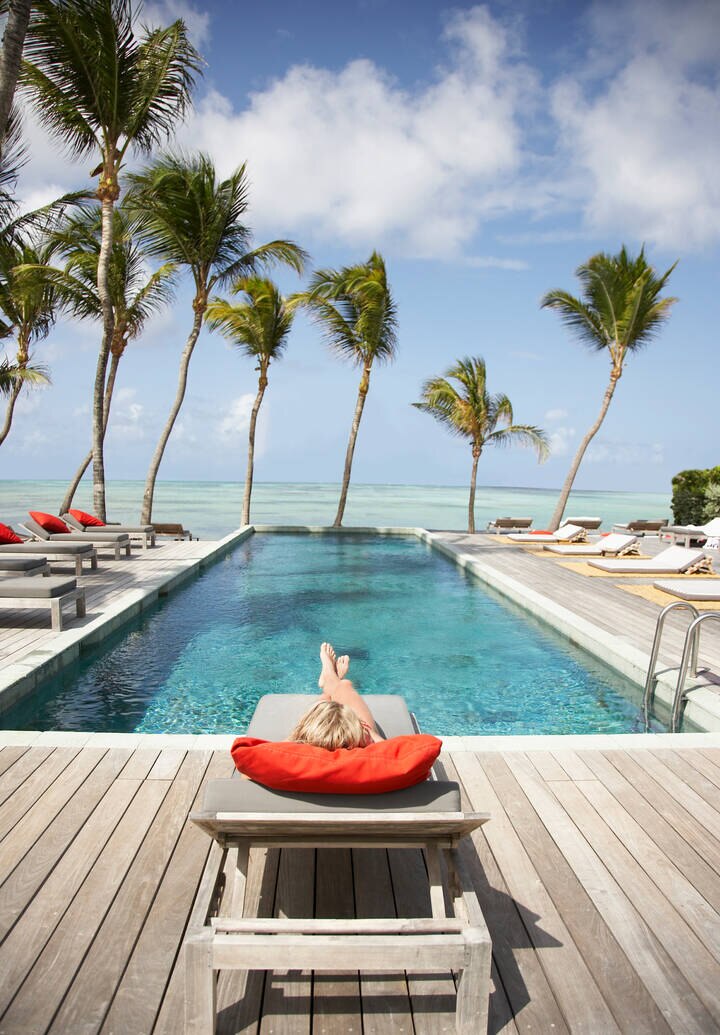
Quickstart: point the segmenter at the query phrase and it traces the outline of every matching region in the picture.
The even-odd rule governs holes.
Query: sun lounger
[[[577,525],[589,531],[593,531],[599,529],[602,523],[602,518],[582,516],[580,517],[567,517],[564,523]]]
[[[532,527],[532,518],[499,517],[487,524],[486,531],[490,533],[502,533],[504,534],[521,532]]]
[[[17,577],[25,577],[39,575],[50,576],[50,566],[45,556],[31,557],[12,556],[11,555],[0,557],[0,573],[5,574],[11,574]]]
[[[116,560],[120,560],[123,550],[128,557],[131,552],[131,544],[129,536],[125,533],[100,532],[94,533],[85,532],[51,533],[47,531],[31,517],[19,526],[28,532],[30,536],[43,543],[89,543],[94,545],[96,550],[107,549],[112,551]]]
[[[544,546],[544,550],[563,556],[599,556],[612,555],[616,557],[632,555],[639,553],[637,536],[631,535],[610,534],[601,538],[596,543],[566,544],[548,544]]]
[[[490,972],[490,939],[476,896],[455,846],[488,819],[488,814],[462,813],[458,784],[434,779],[400,791],[370,795],[325,795],[278,792],[243,779],[209,781],[202,810],[189,817],[225,850],[237,852],[233,888],[225,890],[224,901],[232,903],[229,916],[213,919],[212,924],[188,931],[186,940],[185,1035],[210,1035],[215,1029],[214,971],[222,969],[285,969],[403,971],[436,973],[445,970],[462,971],[457,997],[456,1032],[469,1035],[486,1031]],[[252,846],[423,848],[426,854],[432,918],[314,919],[260,918],[243,916],[249,852]],[[314,700],[309,695],[269,695],[260,700],[247,735],[266,739],[281,740]],[[372,694],[366,698],[377,723],[387,737],[417,731],[403,698]],[[195,900],[194,915],[207,917],[210,904],[217,901],[214,876],[228,871],[221,851],[215,849],[200,885],[203,901]],[[446,916],[441,855],[445,856],[454,915]]]
[[[709,538],[715,539],[720,536],[720,519],[716,518],[703,525],[666,525],[659,532],[660,537],[675,544],[687,547],[704,545]]]
[[[653,558],[641,560],[624,559],[610,560],[592,560],[588,562],[591,566],[608,572],[646,574],[688,574],[711,573],[713,570],[711,558],[707,557],[702,550],[693,550],[671,545]]]
[[[167,536],[180,540],[188,539],[192,541],[193,537],[190,531],[185,529],[181,523],[153,523],[152,527],[156,535]]]
[[[40,542],[36,540],[25,540],[20,544],[0,544],[0,559],[7,554],[39,557],[42,556],[51,561],[59,562],[72,560],[75,565],[75,576],[81,576],[83,561],[89,562],[92,569],[97,569],[97,553],[95,547],[90,543],[61,543]]]
[[[528,533],[510,534],[509,537],[512,541],[529,545],[542,545],[546,543],[577,542],[587,542],[587,534],[585,529],[578,525],[564,524],[554,533]]]
[[[653,583],[654,587],[667,593],[692,602],[711,602],[720,601],[720,579],[715,580],[709,579],[700,583],[690,583],[673,580],[660,580]]]
[[[66,513],[60,518],[71,528],[83,532],[102,532],[127,534],[131,541],[138,541],[144,550],[155,546],[156,535],[152,524],[140,525],[125,525],[121,523],[105,523],[101,526],[84,524],[74,514]]]
[[[63,621],[62,608],[69,603],[75,603],[77,617],[85,616],[85,590],[77,587],[76,579],[55,576],[39,579],[16,579],[0,580],[0,609],[29,609],[50,608],[52,629],[57,632],[63,629]]]
[[[668,523],[664,520],[636,519],[625,524],[619,523],[613,524],[612,529],[613,532],[628,533],[632,533],[637,535],[656,534]]]

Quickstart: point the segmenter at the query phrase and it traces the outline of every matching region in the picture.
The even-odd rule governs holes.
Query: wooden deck
[[[508,738],[508,751],[458,751],[441,757],[447,775],[461,780],[468,808],[491,811],[492,819],[463,850],[493,938],[494,958],[490,1030],[494,1033],[708,1033],[720,1031],[720,747],[645,746],[629,738],[625,749],[584,750],[574,738],[564,750],[519,752]],[[183,998],[182,942],[211,842],[185,819],[207,779],[231,774],[228,752],[110,748],[91,738],[85,746],[66,746],[59,737],[57,745],[0,748],[0,1033],[177,1034],[182,1031]],[[252,972],[247,979],[236,971],[219,977],[219,1031],[223,1033],[373,1033],[434,1035],[454,1031],[454,980],[450,973],[431,976]],[[414,850],[270,850],[249,895],[260,915],[327,916],[429,915],[422,855]]]

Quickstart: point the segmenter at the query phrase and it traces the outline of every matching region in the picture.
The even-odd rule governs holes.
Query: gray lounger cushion
[[[247,730],[247,735],[265,740],[282,740],[286,738],[302,716],[320,698],[316,694],[267,694],[260,699]],[[398,695],[379,695],[363,695],[365,700],[381,733],[386,738],[418,732],[403,697]]]
[[[663,580],[654,582],[654,587],[689,601],[720,601],[720,580],[709,579],[699,584],[690,585],[685,581]]]
[[[30,557],[8,556],[0,558],[0,571],[10,572],[17,571],[26,571],[41,570],[46,567],[47,562],[45,556]]]
[[[52,543],[62,542],[100,543],[127,543],[129,539],[128,533],[93,533],[76,531],[71,533],[54,533],[50,535],[48,541]]]
[[[377,810],[396,811],[461,812],[460,792],[457,783],[445,781],[426,781],[404,790],[370,795],[344,795],[300,794],[282,791],[276,791],[244,779],[226,779],[207,782],[202,812],[220,813],[227,812],[299,813],[365,811]]]
[[[42,579],[16,579],[0,580],[0,598],[9,597],[19,597],[45,599],[57,597],[77,588],[77,584],[75,578],[67,578],[60,576],[50,576]]]
[[[0,544],[0,553],[65,555],[74,556],[92,554],[93,550],[92,544],[83,542],[77,543],[24,542],[20,544]]]

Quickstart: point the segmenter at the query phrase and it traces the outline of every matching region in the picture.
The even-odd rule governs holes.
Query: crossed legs
[[[331,644],[322,642],[320,649],[321,670],[318,683],[322,691],[322,699],[333,700],[350,707],[367,727],[373,740],[378,741],[383,739],[376,727],[373,717],[367,705],[361,696],[355,689],[351,681],[345,677],[349,668],[350,658],[346,655],[338,658]]]

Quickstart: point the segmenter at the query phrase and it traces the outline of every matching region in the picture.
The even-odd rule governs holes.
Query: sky
[[[190,112],[172,146],[211,154],[221,177],[246,162],[250,189],[247,220],[257,243],[281,237],[294,239],[312,255],[311,269],[355,264],[377,250],[384,256],[400,324],[396,362],[374,368],[355,455],[352,480],[367,483],[461,485],[469,479],[471,449],[413,406],[426,379],[442,374],[461,356],[484,357],[490,391],[509,395],[517,422],[545,428],[553,451],[542,466],[530,449],[488,449],[479,463],[480,485],[555,487],[561,484],[579,441],[599,410],[610,372],[608,357],[578,343],[539,299],[553,287],[580,292],[574,270],[596,252],[641,249],[660,273],[678,261],[667,290],[679,299],[658,338],[629,359],[608,415],[579,470],[578,489],[666,491],[678,470],[716,465],[717,358],[720,317],[720,4],[715,0],[603,0],[597,3],[536,0],[444,4],[423,0],[280,0],[265,5],[157,0],[142,9],[145,22],[161,25],[182,16],[206,63]],[[259,422],[255,477],[262,481],[340,481],[360,372],[328,351],[316,326],[299,314],[283,359],[273,366]],[[0,454],[0,478],[69,478],[90,444],[90,400],[100,334],[98,325],[61,320],[34,355],[51,370],[52,386],[21,397],[13,429]],[[205,328],[193,356],[186,400],[159,474],[162,479],[243,480],[248,422],[257,376],[251,361]],[[109,479],[143,479],[174,395],[180,354],[192,321],[190,285],[181,280],[172,306],[157,317],[122,360],[106,446],[106,474]],[[23,204],[30,208],[71,189],[88,188],[93,161],[73,162],[27,112],[25,127],[30,156],[17,188]],[[276,279],[287,293],[303,286],[296,275],[278,271]]]

